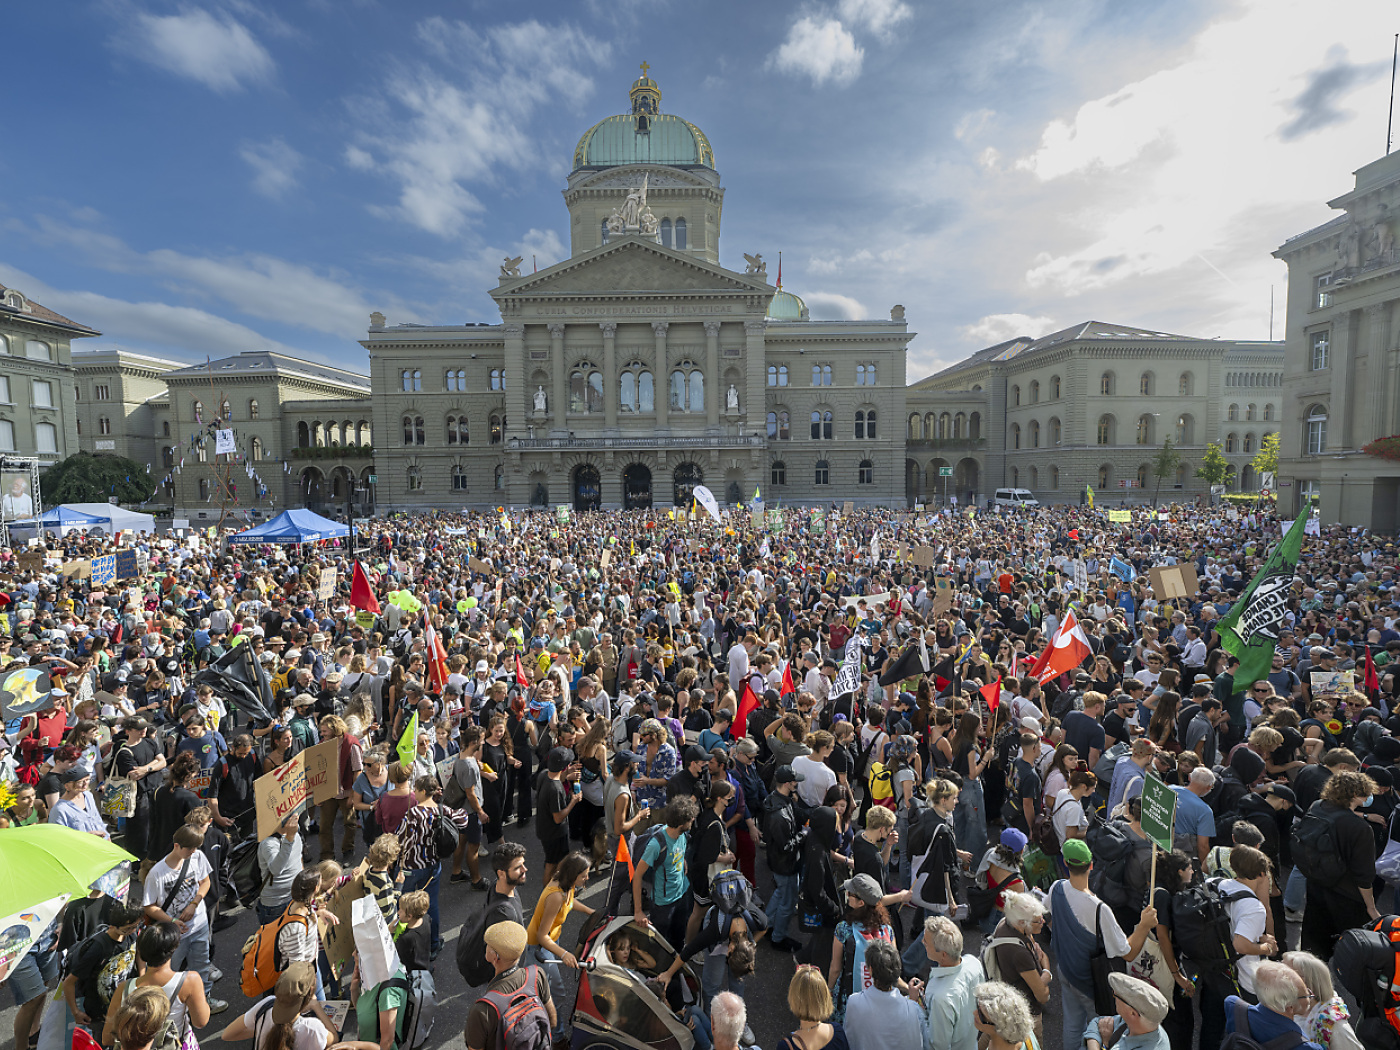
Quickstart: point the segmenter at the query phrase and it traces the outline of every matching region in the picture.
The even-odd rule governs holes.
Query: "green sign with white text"
[[[1148,775],[1144,782],[1141,800],[1141,825],[1144,833],[1166,852],[1172,851],[1175,812],[1179,796],[1168,786],[1154,775]]]

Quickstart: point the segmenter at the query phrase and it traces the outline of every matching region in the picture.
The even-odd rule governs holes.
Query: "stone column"
[[[766,376],[765,343],[766,320],[750,320],[745,322],[746,340],[746,392],[741,390],[741,409],[747,420],[746,435],[765,433],[765,384]]]
[[[669,427],[669,369],[667,361],[667,334],[670,322],[662,321],[653,321],[652,325],[655,341],[655,365],[657,377],[656,427],[658,431],[666,431]]]
[[[599,325],[603,337],[604,357],[603,370],[606,387],[604,394],[605,416],[605,427],[610,431],[616,431],[618,424],[618,400],[619,392],[618,373],[615,338],[617,329],[617,322],[604,322]]]
[[[1359,432],[1354,435],[1358,444],[1365,444],[1371,440],[1389,435],[1390,431],[1385,429],[1387,384],[1386,385],[1387,304],[1379,303],[1365,307],[1363,311],[1365,332],[1363,336],[1367,350],[1366,382],[1367,386],[1367,410]]]
[[[549,400],[551,420],[551,431],[554,436],[566,436],[568,427],[567,418],[567,364],[564,348],[565,325],[561,323],[553,323],[548,326],[551,338],[552,391]]]
[[[526,353],[524,337],[525,325],[518,323],[508,323],[503,326],[504,340],[504,376],[507,423],[505,438],[525,435],[531,406],[531,397],[524,374],[526,361]]]
[[[1331,353],[1331,384],[1327,440],[1327,452],[1353,448],[1354,423],[1353,415],[1348,409],[1348,395],[1353,379],[1357,341],[1353,333],[1354,311],[1340,311],[1333,323]]]
[[[720,418],[720,408],[724,394],[722,387],[719,360],[719,340],[721,321],[706,321],[704,325],[706,336],[706,359],[705,368],[707,388],[706,409],[706,427],[717,430]]]

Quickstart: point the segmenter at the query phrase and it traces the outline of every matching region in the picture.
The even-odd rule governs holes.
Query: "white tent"
[[[108,503],[69,503],[50,508],[37,518],[26,519],[9,523],[9,529],[22,535],[37,534],[39,529],[64,535],[76,531],[102,532],[109,535],[124,530],[155,534],[155,518],[149,514],[129,510]]]

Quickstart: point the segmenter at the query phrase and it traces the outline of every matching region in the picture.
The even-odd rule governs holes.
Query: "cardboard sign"
[[[478,572],[488,574],[493,571],[492,566],[478,558],[474,556],[469,556],[468,561],[469,568],[474,572]]]
[[[1153,566],[1150,571],[1153,593],[1156,598],[1170,600],[1195,597],[1199,589],[1198,578],[1194,565],[1180,564],[1172,566]]]
[[[945,615],[952,610],[953,603],[956,592],[956,583],[951,577],[934,577],[935,591],[933,613],[935,617]]]
[[[331,967],[338,973],[342,965],[349,961],[354,951],[354,939],[352,929],[352,909],[354,902],[365,896],[364,872],[368,870],[368,862],[363,860],[350,878],[332,891],[324,906],[340,920],[338,925],[326,924],[322,938]]]
[[[853,608],[862,600],[866,602],[870,611],[874,612],[876,604],[888,603],[890,596],[890,592],[885,592],[855,596],[849,596],[842,599],[846,608]]]
[[[913,564],[917,566],[926,567],[931,567],[935,565],[936,561],[936,554],[935,550],[932,546],[920,545],[914,548],[913,555]]]
[[[1125,523],[1130,523],[1132,519],[1132,512],[1129,510],[1108,510],[1108,518],[1110,522]]]
[[[91,576],[91,562],[85,559],[67,562],[60,567],[60,574],[67,578],[83,579]]]
[[[27,550],[16,553],[15,560],[19,571],[39,572],[43,570],[45,561],[45,552],[41,550]]]
[[[136,550],[132,548],[120,550],[115,554],[115,573],[118,580],[136,579],[141,573]]]
[[[288,815],[301,812],[339,794],[339,739],[330,739],[303,751],[282,766],[255,780],[254,787],[259,839],[265,839],[275,832]]]
[[[845,501],[842,507],[841,514],[843,517],[850,516],[853,512],[853,508],[854,506],[853,501]]]
[[[601,552],[600,561],[600,566],[602,570],[606,570],[609,568],[611,560],[611,549],[605,549]]]
[[[1311,671],[1310,676],[1310,686],[1313,699],[1333,697],[1354,692],[1355,671]]]
[[[336,568],[322,567],[317,594],[317,599],[322,602],[329,601],[335,594],[338,574]]]

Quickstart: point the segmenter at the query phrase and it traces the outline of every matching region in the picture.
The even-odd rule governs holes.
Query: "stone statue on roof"
[[[639,229],[641,225],[641,216],[647,207],[647,193],[648,177],[644,175],[642,184],[628,193],[621,207],[621,213],[625,227]]]

